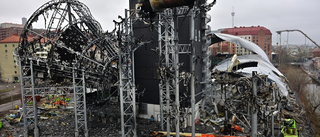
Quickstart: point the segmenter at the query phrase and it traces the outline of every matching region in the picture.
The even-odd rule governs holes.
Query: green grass
[[[0,99],[0,104],[2,104],[6,103],[11,102],[11,96],[8,96],[9,97],[1,98]],[[13,95],[12,98],[13,96],[13,101],[18,100],[21,98],[21,94],[16,94],[18,95]]]

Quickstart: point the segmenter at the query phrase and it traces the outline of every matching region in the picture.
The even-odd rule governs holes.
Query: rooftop
[[[269,35],[267,34],[272,34],[270,30],[262,26],[253,26],[249,27],[242,26],[238,27],[230,28],[225,28],[223,32],[222,30],[222,33],[225,33],[233,35],[256,35],[262,30],[265,34]]]
[[[16,34],[13,35],[5,39],[0,41],[0,43],[19,43],[20,36]]]
[[[319,48],[315,50],[314,49],[313,53],[317,53],[320,52],[320,48]]]

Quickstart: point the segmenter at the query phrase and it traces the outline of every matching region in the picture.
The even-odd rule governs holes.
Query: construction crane
[[[303,32],[302,31],[297,29],[292,29],[294,30],[284,30],[276,31],[276,33],[278,33],[281,37],[281,33],[284,32],[290,32],[297,31],[301,33],[307,38],[314,44],[319,48],[320,48],[320,46],[314,41]]]

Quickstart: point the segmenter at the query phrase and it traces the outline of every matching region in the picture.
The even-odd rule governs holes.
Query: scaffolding
[[[119,57],[119,88],[120,100],[121,122],[121,131],[122,137],[125,137],[129,135],[136,137],[137,136],[136,129],[136,108],[135,93],[136,89],[134,79],[134,46],[132,40],[132,20],[133,16],[127,16],[130,15],[130,11],[126,9],[125,12],[125,18],[120,22],[116,23],[118,26],[118,31]]]
[[[77,74],[75,70],[73,70],[73,86],[63,86],[59,87],[55,86],[51,87],[50,86],[44,87],[38,87],[35,83],[35,78],[34,73],[35,73],[33,60],[28,60],[22,63],[21,59],[19,62],[21,82],[21,89],[22,103],[24,130],[24,136],[28,136],[28,128],[34,129],[34,136],[39,137],[38,116],[37,97],[44,96],[55,95],[53,96],[71,94],[71,91],[73,91],[74,97],[75,119],[76,127],[75,132],[75,136],[79,136],[79,131],[83,130],[85,132],[85,136],[87,137],[88,135],[87,121],[86,112],[85,87],[85,82],[84,71],[80,74]],[[77,75],[81,75],[78,79]]]
[[[78,73],[77,75],[77,70],[76,72],[74,67],[73,70],[73,80],[74,98],[74,104],[75,122],[75,136],[77,137],[79,136],[79,132],[80,130],[84,130],[85,137],[86,137],[90,136],[88,134],[87,117],[86,100],[86,91],[85,74],[84,70],[81,70],[79,75]]]
[[[163,12],[159,14],[158,27],[158,37],[159,53],[160,85],[159,83],[160,105],[160,121],[162,131],[166,128],[167,133],[170,133],[171,126],[174,125],[171,121],[171,118],[174,117],[172,110],[175,104],[174,105],[175,99],[170,97],[175,94],[175,91],[179,89],[177,89],[175,79],[176,81],[177,76],[175,71],[177,71],[177,66],[178,58],[175,58],[178,56],[176,51],[174,31],[174,19],[172,15],[172,9],[167,9],[163,11]],[[179,126],[179,123],[176,123],[176,126]]]
[[[24,66],[21,65],[21,60],[19,60],[20,74],[21,89],[23,112],[24,131],[24,135],[25,137],[28,136],[28,128],[29,122],[34,124],[31,125],[34,130],[34,135],[35,137],[39,137],[38,121],[37,112],[37,101],[35,92],[34,87],[35,89],[33,70],[33,63],[31,59],[30,62],[26,61]]]

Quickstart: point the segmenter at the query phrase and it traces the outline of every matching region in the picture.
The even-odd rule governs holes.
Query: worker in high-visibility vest
[[[60,101],[60,98],[58,97],[57,96],[56,101]]]

